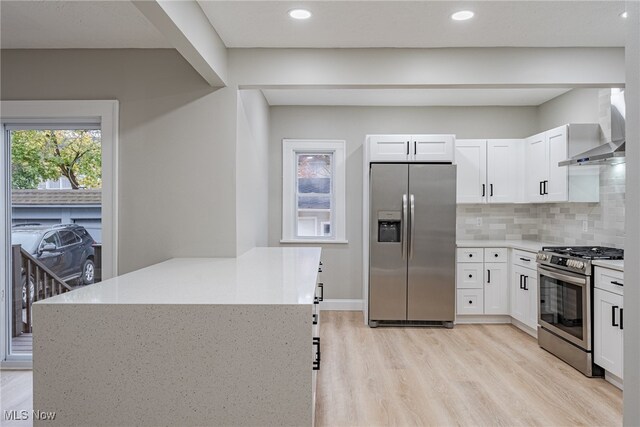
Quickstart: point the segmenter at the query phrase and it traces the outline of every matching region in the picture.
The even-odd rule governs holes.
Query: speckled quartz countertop
[[[594,265],[616,270],[620,271],[624,271],[624,260],[595,260],[591,263]]]
[[[271,304],[312,304],[315,292],[321,248],[307,247],[303,248],[255,248],[237,258],[176,258],[89,286],[37,302],[36,304],[255,304]]]
[[[461,248],[466,247],[488,247],[486,248],[495,247],[503,247],[524,250],[524,251],[537,252],[544,246],[560,246],[557,244],[525,240],[460,240],[456,242],[457,246]]]

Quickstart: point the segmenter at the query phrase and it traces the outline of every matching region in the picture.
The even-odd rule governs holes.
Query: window
[[[43,238],[41,243],[40,248],[42,248],[47,244],[54,244],[56,248],[61,246],[58,242],[57,235],[58,234],[54,232],[50,232]]]
[[[307,242],[346,243],[345,220],[345,141],[327,140],[283,140],[283,230],[281,242]]]
[[[73,232],[69,231],[60,231],[59,233],[61,244],[62,247],[74,244],[79,242],[79,238]]]

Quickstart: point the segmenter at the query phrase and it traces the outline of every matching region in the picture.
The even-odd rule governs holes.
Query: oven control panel
[[[570,257],[556,255],[551,253],[539,252],[537,255],[537,259],[538,263],[557,267],[561,267],[567,270],[579,272],[584,274],[590,267],[590,263],[586,262]]]

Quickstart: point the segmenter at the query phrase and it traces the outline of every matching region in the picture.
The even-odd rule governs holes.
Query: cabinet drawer
[[[601,267],[595,267],[595,287],[620,295],[623,295],[624,272],[619,271]]]
[[[459,289],[482,289],[484,281],[484,272],[483,263],[458,263],[457,266],[456,287]]]
[[[457,292],[457,314],[464,315],[475,314],[473,315],[483,314],[484,306],[484,291],[481,289],[459,289]]]
[[[495,263],[503,263],[507,262],[507,248],[484,248],[484,261],[490,263],[488,262]]]
[[[483,248],[458,248],[457,251],[457,263],[482,263],[484,260],[483,253]]]
[[[536,253],[518,250],[513,250],[512,261],[514,265],[518,265],[527,268],[537,270],[536,257]]]

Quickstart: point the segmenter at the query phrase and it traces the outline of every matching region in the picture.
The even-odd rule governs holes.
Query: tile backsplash
[[[536,240],[539,234],[538,205],[530,204],[465,204],[457,206],[457,240],[500,240],[511,239]]]
[[[539,234],[540,240],[569,245],[594,245],[624,248],[625,226],[625,164],[600,166],[600,203],[567,203],[539,205],[538,216],[540,223]],[[583,221],[587,221],[587,232],[583,231]]]
[[[513,239],[536,240],[567,245],[593,245],[610,246],[624,248],[625,212],[625,164],[600,166],[600,203],[505,204],[501,205],[457,205],[457,240],[494,240]],[[587,231],[583,231],[584,221],[587,221]],[[481,225],[477,225],[480,218]]]

